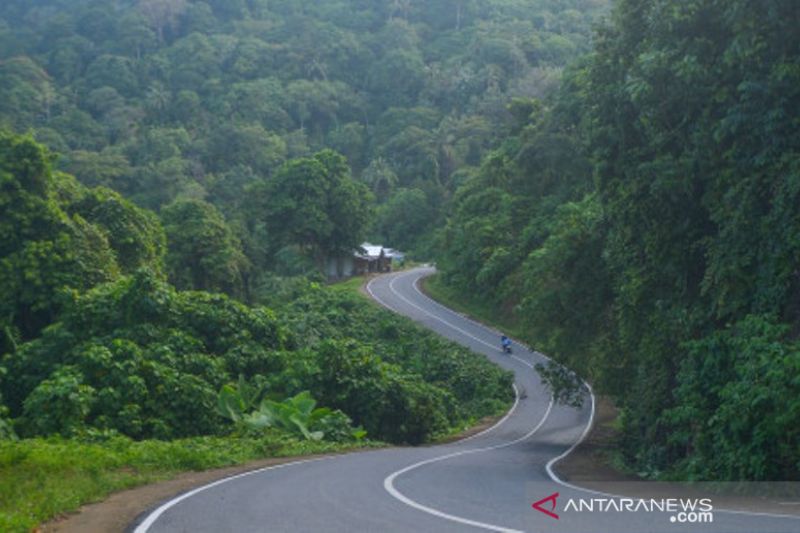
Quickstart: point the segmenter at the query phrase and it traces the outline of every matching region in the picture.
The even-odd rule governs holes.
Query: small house
[[[358,251],[354,255],[354,275],[362,275],[370,273],[382,273],[391,271],[391,258],[387,257],[386,250],[382,245],[373,245],[369,243],[363,243]]]
[[[364,243],[351,253],[328,258],[325,265],[325,274],[330,280],[341,279],[358,275],[390,272],[392,268],[392,261],[402,260],[403,254],[393,249],[369,243]]]

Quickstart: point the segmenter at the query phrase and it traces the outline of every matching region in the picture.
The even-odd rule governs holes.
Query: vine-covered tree
[[[163,208],[161,214],[167,238],[168,250],[166,261],[169,280],[179,289],[223,292],[231,295],[242,296],[244,292],[244,283],[249,264],[242,250],[242,244],[232,231],[219,211],[212,205],[201,200],[180,200]]]
[[[800,22],[800,12],[790,3],[763,5],[748,2],[620,0],[609,23],[597,33],[594,53],[566,72],[560,90],[542,103],[513,100],[511,136],[456,193],[452,216],[442,236],[443,254],[439,263],[449,284],[493,299],[501,309],[515,308],[533,343],[592,381],[596,389],[613,395],[622,409],[624,457],[637,471],[698,479],[796,479],[800,473],[797,429],[800,425],[797,334],[800,323],[800,278],[797,267],[800,250],[800,190],[797,186],[800,156],[800,36],[790,29]],[[559,379],[551,368],[547,379]]]
[[[3,340],[0,352],[19,340],[32,338],[57,315],[65,289],[85,290],[101,282],[113,280],[121,273],[128,273],[144,266],[160,272],[165,251],[164,234],[159,221],[154,213],[141,209],[114,192],[103,188],[87,189],[71,176],[53,171],[53,155],[30,137],[0,132],[0,234],[4,235],[0,243],[0,324]]]

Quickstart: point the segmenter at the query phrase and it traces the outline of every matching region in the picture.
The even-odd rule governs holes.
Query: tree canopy
[[[0,132],[0,233],[3,237],[0,247],[0,321],[3,329],[2,350],[10,349],[17,341],[31,339],[56,317],[64,289],[85,290],[99,283],[116,279],[121,273],[147,264],[158,271],[164,252],[163,232],[155,216],[122,199],[118,194],[104,189],[87,190],[70,176],[52,171],[53,156],[29,136],[19,136]]]
[[[781,2],[767,6],[745,1],[683,1],[621,0],[595,37],[594,51],[567,71],[558,92],[539,102],[515,100],[510,107],[515,117],[504,145],[485,158],[481,170],[458,188],[449,221],[441,236],[443,253],[439,263],[449,283],[515,310],[532,343],[591,381],[599,391],[613,395],[622,409],[624,459],[641,473],[701,479],[797,479],[800,472],[797,334],[800,242],[799,152],[797,111],[800,107],[800,38],[792,29],[800,20],[796,6]],[[559,382],[552,367],[545,375]],[[734,421],[732,413],[741,413],[746,420]]]
[[[370,193],[366,187],[352,178],[345,157],[328,149],[311,157],[292,160],[281,167],[272,178],[249,190],[258,205],[254,216],[263,218],[268,233],[277,247],[295,245],[310,249],[314,257],[321,260],[331,254],[350,253],[360,245],[364,238],[367,222],[371,219]]]
[[[385,176],[397,175],[399,187],[420,189],[441,220],[446,199],[454,189],[451,178],[460,169],[476,166],[496,141],[510,117],[504,106],[509,98],[540,96],[554,89],[560,71],[570,59],[590,49],[589,25],[605,10],[606,0],[534,0],[364,2],[360,0],[315,0],[301,5],[289,1],[125,0],[63,2],[59,0],[6,0],[0,6],[0,127],[33,131],[34,137],[62,155],[55,164],[89,186],[103,185],[154,211],[180,198],[204,199],[222,211],[227,220],[246,232],[252,229],[228,200],[232,194],[243,197],[248,186],[273,175],[285,162],[331,148],[344,155],[356,178],[374,185],[378,203],[388,201],[394,190],[375,183],[375,168]],[[413,247],[429,238],[432,227],[423,228],[426,235],[410,236],[403,245]],[[243,241],[262,236],[239,234]]]

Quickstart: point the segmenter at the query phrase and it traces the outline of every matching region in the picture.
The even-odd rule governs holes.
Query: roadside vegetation
[[[222,292],[243,263],[236,242],[212,208],[196,203],[176,204],[162,214],[166,230],[157,215],[104,188],[87,188],[68,175],[53,170],[51,154],[29,136],[0,134],[0,226],[5,237],[0,246],[0,307],[3,312],[3,353],[0,365],[0,492],[3,496],[1,526],[20,531],[116,489],[167,477],[178,471],[238,463],[257,458],[342,450],[389,443],[414,444],[428,443],[507,409],[512,401],[511,376],[480,357],[370,303],[353,282],[329,288],[314,277],[269,275],[259,289],[259,303],[248,304]],[[300,163],[323,181],[330,172],[349,180],[342,158],[330,151]],[[205,290],[179,290],[171,282],[201,285]],[[177,242],[171,235],[189,230],[188,238]],[[174,253],[184,254],[184,261],[169,260]],[[187,267],[186,276],[169,273]],[[358,235],[346,237],[355,247]]]
[[[611,17],[596,31],[593,51],[566,69],[559,91],[541,100],[515,100],[509,108],[516,118],[501,146],[486,157],[479,173],[463,182],[455,193],[449,220],[439,236],[441,282],[453,293],[466,293],[502,312],[510,309],[526,341],[590,381],[598,392],[612,396],[621,410],[621,454],[628,468],[648,478],[715,480],[800,480],[800,279],[797,268],[800,251],[800,121],[800,34],[791,30],[798,24],[798,10],[790,3],[761,4],[744,1],[619,0]],[[569,393],[568,376],[553,369],[546,375],[556,388]]]
[[[34,530],[38,524],[76,509],[82,504],[101,500],[112,492],[171,478],[181,472],[203,470],[241,464],[268,457],[285,457],[340,452],[382,445],[375,442],[360,442],[342,443],[298,439],[279,432],[267,432],[257,436],[198,437],[168,441],[151,440],[137,441],[121,436],[98,435],[88,439],[63,438],[58,436],[17,441],[0,440],[0,531],[25,533]]]
[[[423,279],[420,284],[423,292],[444,305],[482,323],[489,325],[511,337],[519,339],[526,338],[525,329],[521,326],[518,316],[510,309],[498,309],[497,305],[495,300],[489,300],[481,296],[475,296],[455,288],[444,281],[441,272]]]

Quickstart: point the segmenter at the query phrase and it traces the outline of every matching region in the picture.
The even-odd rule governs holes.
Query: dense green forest
[[[705,479],[800,479],[800,69],[800,6],[789,0],[617,0],[606,19],[608,3],[600,0],[317,0],[309,3],[286,0],[6,0],[0,7],[0,345],[0,438],[57,434],[76,437],[116,432],[139,439],[226,434],[259,414],[243,412],[254,389],[288,410],[308,390],[321,405],[339,412],[317,425],[332,435],[353,436],[361,425],[371,437],[397,442],[424,442],[501,408],[509,399],[509,375],[348,295],[315,284],[324,257],[351,250],[366,237],[437,260],[445,283],[516,317],[529,342],[564,365],[539,369],[561,398],[570,401],[581,376],[621,408],[623,460],[645,477]],[[241,413],[219,408],[235,394]]]
[[[479,172],[458,189],[448,223],[441,235],[443,253],[439,263],[447,283],[514,313],[530,342],[591,381],[600,392],[613,396],[622,410],[624,460],[643,475],[701,479],[800,479],[800,119],[800,5],[794,2],[618,0],[610,20],[597,30],[593,51],[567,69],[558,92],[540,101],[516,101],[510,108],[516,119],[502,145],[486,157]],[[542,372],[568,399],[574,376],[554,366]]]
[[[89,439],[118,434],[137,439],[168,439],[246,431],[290,408],[308,415],[301,434],[353,437],[363,427],[371,438],[394,442],[422,443],[502,410],[511,399],[510,376],[472,355],[342,293],[318,286],[320,265],[333,254],[350,253],[368,236],[425,257],[455,188],[475,172],[511,122],[510,99],[541,97],[555,90],[566,62],[590,50],[590,24],[607,6],[600,0],[521,0],[365,1],[9,0],[0,5],[0,433],[0,437],[62,436]],[[321,420],[304,390],[329,413]]]
[[[247,306],[219,292],[179,291],[166,281],[165,270],[183,268],[183,264],[171,265],[170,256],[189,244],[171,239],[172,232],[194,231],[189,219],[204,220],[200,226],[211,236],[190,234],[193,244],[216,243],[197,258],[207,280],[217,279],[217,269],[241,257],[227,254],[232,237],[211,205],[188,200],[171,205],[163,214],[166,232],[154,214],[132,204],[106,188],[87,189],[70,176],[53,171],[49,152],[29,137],[0,134],[0,222],[4,236],[0,265],[5,356],[0,367],[0,395],[5,405],[0,412],[0,435],[81,437],[99,434],[121,434],[129,437],[166,439],[230,433],[237,418],[218,413],[218,395],[226,384],[242,379],[247,386],[262,391],[265,399],[276,403],[308,391],[327,408],[343,412],[327,422],[329,436],[347,434],[351,419],[375,438],[393,442],[421,443],[503,409],[512,397],[510,375],[480,358],[375,307],[350,292],[325,288],[300,277],[271,294],[272,308]],[[321,156],[341,160],[331,151]],[[167,253],[164,242],[176,248]]]
[[[355,177],[372,190],[381,208],[370,222],[370,236],[400,249],[424,251],[449,195],[494,144],[509,118],[505,107],[510,97],[538,97],[554,89],[565,62],[589,49],[590,23],[605,5],[605,0],[439,0],[435,2],[416,0],[320,0],[305,2],[286,0],[6,0],[0,10],[0,125],[20,131],[32,129],[37,139],[61,155],[56,165],[89,186],[105,185],[141,206],[157,209],[178,199],[207,200],[225,215],[255,267],[297,269],[296,261],[285,265],[274,257],[283,244],[256,216],[264,202],[248,202],[250,188],[276,172],[283,162],[331,148],[345,155]]]

